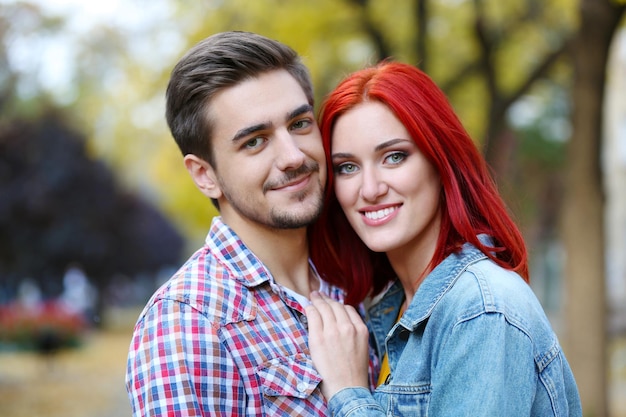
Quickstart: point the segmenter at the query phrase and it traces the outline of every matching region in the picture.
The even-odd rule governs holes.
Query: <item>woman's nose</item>
[[[375,201],[386,194],[389,188],[387,184],[379,174],[374,169],[363,169],[362,174],[362,182],[360,190],[360,195],[363,200],[372,202]]]

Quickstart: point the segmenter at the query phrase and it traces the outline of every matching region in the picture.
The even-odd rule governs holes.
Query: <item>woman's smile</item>
[[[387,207],[381,208],[369,208],[360,210],[364,218],[364,222],[368,225],[373,226],[377,226],[385,224],[396,216],[402,204]]]

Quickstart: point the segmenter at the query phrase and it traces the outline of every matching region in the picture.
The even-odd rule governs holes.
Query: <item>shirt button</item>
[[[302,393],[306,391],[306,384],[302,382],[299,382],[297,385],[297,390]]]
[[[301,323],[305,326],[309,325],[308,324],[308,319],[306,315],[300,315],[299,319]]]

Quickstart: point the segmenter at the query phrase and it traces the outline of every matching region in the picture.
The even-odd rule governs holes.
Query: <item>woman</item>
[[[315,363],[324,380],[322,390],[334,415],[345,416],[375,415],[578,416],[582,414],[575,380],[557,339],[539,303],[529,287],[527,252],[519,229],[510,218],[483,159],[441,91],[424,73],[406,64],[387,62],[350,74],[327,98],[320,113],[320,124],[330,173],[326,210],[311,234],[314,262],[324,278],[347,289],[347,303],[354,305],[371,296],[368,323],[372,343],[383,363],[378,386],[372,394],[367,388],[367,332],[354,308],[346,307],[317,294],[311,294],[312,304],[307,309],[310,348]]]

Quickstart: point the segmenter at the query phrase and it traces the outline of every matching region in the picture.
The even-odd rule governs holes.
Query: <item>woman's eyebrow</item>
[[[384,149],[395,145],[401,142],[406,142],[409,140],[400,138],[396,138],[387,141],[380,144],[375,147],[375,151],[379,151]]]
[[[344,152],[340,152],[342,153],[333,153],[331,156],[332,159],[348,159],[353,157],[353,154]]]

